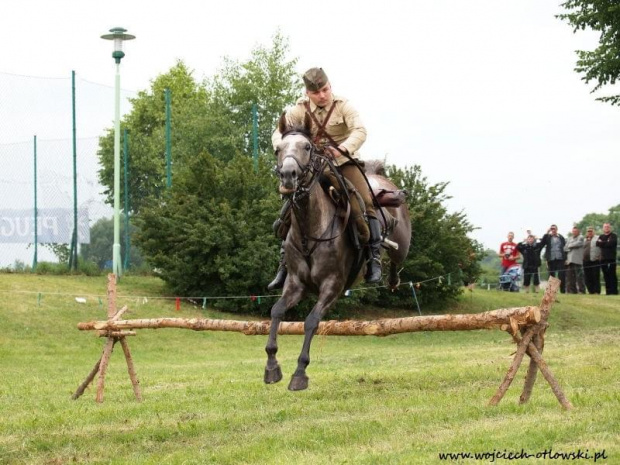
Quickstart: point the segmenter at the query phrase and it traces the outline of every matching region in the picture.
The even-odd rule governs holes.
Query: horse
[[[317,295],[318,300],[304,321],[304,340],[296,369],[287,388],[292,391],[304,390],[308,387],[309,379],[305,371],[310,362],[310,345],[322,318],[343,292],[350,279],[349,275],[358,255],[351,236],[345,232],[348,214],[344,214],[318,180],[325,168],[328,158],[319,153],[311,138],[311,121],[307,114],[303,127],[288,127],[283,114],[278,123],[283,138],[276,151],[277,159],[277,172],[280,179],[279,193],[290,195],[292,207],[291,227],[284,243],[288,273],[281,296],[271,309],[271,322],[268,340],[265,348],[267,359],[263,382],[270,384],[279,382],[282,378],[282,372],[276,357],[278,328],[286,312],[295,306],[310,292]],[[386,209],[398,221],[388,238],[393,246],[387,251],[390,261],[388,284],[393,290],[399,285],[398,270],[408,254],[411,236],[411,225],[407,204]],[[396,191],[396,186],[385,177],[377,174],[368,174],[367,178],[374,191]],[[363,264],[353,282],[359,282],[366,271]],[[380,219],[386,215],[377,214]]]

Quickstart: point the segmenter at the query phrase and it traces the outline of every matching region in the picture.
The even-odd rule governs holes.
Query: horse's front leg
[[[271,310],[271,323],[269,336],[265,350],[267,354],[267,362],[264,375],[264,381],[267,385],[279,382],[282,378],[282,372],[276,358],[276,354],[278,349],[277,342],[277,335],[280,323],[287,310],[296,305],[302,299],[304,292],[304,288],[299,284],[292,282],[286,286],[282,296],[274,305]]]
[[[310,362],[310,357],[309,355],[312,339],[316,332],[320,322],[327,311],[331,307],[338,297],[342,290],[331,284],[327,283],[320,289],[318,301],[306,319],[304,325],[304,341],[300,355],[298,359],[298,364],[296,369],[289,384],[288,389],[292,391],[305,390],[308,386],[309,379],[306,373],[306,369]]]

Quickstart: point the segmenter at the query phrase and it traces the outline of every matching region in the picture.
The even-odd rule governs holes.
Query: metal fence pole
[[[33,273],[36,270],[38,262],[38,208],[37,185],[37,137],[38,136],[34,135],[34,252],[32,268]]]
[[[170,188],[172,184],[171,161],[171,100],[170,89],[166,88],[165,91],[165,111],[166,119],[165,128],[166,150],[167,181],[167,187]]]
[[[253,153],[254,171],[257,172],[258,170],[258,117],[257,104],[253,104],[252,108],[253,124]]]
[[[128,271],[130,264],[130,248],[129,215],[129,198],[128,175],[128,163],[129,159],[128,140],[128,133],[127,129],[124,129],[123,138],[124,166],[124,214],[125,234],[125,246],[124,269]]]
[[[76,131],[76,100],[75,77],[75,72],[73,69],[72,74],[72,136],[73,158],[73,189],[74,203],[73,207],[74,227],[70,251],[69,268],[73,270],[77,270],[78,266],[77,252],[78,236],[77,186],[77,154]]]

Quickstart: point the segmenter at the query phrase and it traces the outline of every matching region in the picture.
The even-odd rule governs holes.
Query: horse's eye
[[[312,146],[308,143],[307,145],[306,143],[305,149],[306,151],[310,151],[311,147]]]

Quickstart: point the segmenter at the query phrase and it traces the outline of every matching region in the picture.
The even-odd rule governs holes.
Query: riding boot
[[[266,287],[270,291],[277,289],[283,288],[287,275],[287,270],[285,260],[285,255],[284,242],[282,242],[280,253],[280,260],[279,265],[276,276],[272,282]]]
[[[381,265],[381,248],[382,236],[381,225],[378,219],[369,216],[368,222],[370,233],[370,238],[368,244],[369,253],[368,254],[367,270],[365,278],[367,283],[377,283],[381,281],[382,274]]]

